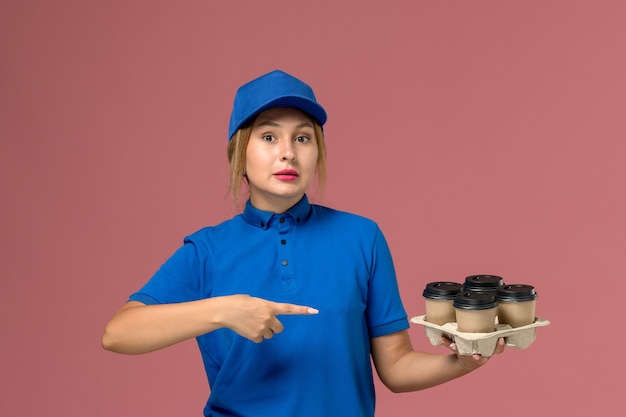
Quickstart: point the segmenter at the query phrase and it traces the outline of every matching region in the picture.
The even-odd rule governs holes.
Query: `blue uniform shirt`
[[[304,305],[319,309],[318,315],[282,315],[278,318],[284,325],[284,331],[258,345],[228,329],[220,329],[197,338],[211,389],[204,416],[261,416],[284,417],[373,416],[375,401],[370,352],[370,339],[409,328],[408,320],[400,299],[391,255],[383,235],[376,223],[363,217],[311,204],[305,195],[294,207],[281,215],[255,209],[248,201],[243,213],[214,227],[207,227],[185,238],[183,245],[131,299],[147,304],[174,303],[232,294],[247,294],[273,301]]]

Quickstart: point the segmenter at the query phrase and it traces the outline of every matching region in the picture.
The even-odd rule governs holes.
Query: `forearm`
[[[461,357],[454,354],[449,355],[435,354],[414,351],[407,331],[402,331],[384,336],[371,339],[371,347],[372,357],[378,373],[383,383],[391,390],[395,392],[402,392],[420,390],[438,385],[464,375],[479,367],[485,362],[485,358],[476,359],[471,357]]]
[[[404,355],[388,370],[385,385],[394,392],[404,392],[421,390],[441,384],[457,378],[471,372],[472,369],[465,367],[455,354],[432,354],[414,351],[410,351]]]
[[[146,305],[136,302],[129,302],[117,312],[105,328],[102,340],[102,345],[105,349],[120,353],[131,354],[140,354],[160,349],[174,344],[209,332],[221,327],[219,323],[219,312],[221,300],[218,296],[217,298],[174,304],[152,305]]]

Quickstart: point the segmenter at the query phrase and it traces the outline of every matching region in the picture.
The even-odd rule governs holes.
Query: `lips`
[[[290,181],[296,180],[299,176],[298,172],[292,169],[285,169],[275,172],[273,175],[277,178],[281,180]]]

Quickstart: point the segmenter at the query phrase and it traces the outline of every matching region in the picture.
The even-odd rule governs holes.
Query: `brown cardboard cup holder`
[[[549,325],[550,321],[540,318],[536,318],[534,323],[519,327],[513,328],[507,324],[494,323],[494,331],[489,333],[466,333],[457,331],[457,323],[452,322],[439,325],[425,321],[426,315],[411,318],[411,323],[423,325],[427,336],[431,344],[434,346],[442,345],[441,337],[444,336],[454,341],[457,346],[459,354],[466,355],[479,354],[486,357],[492,356],[499,338],[504,337],[507,346],[521,349],[525,349],[535,341],[537,328]]]

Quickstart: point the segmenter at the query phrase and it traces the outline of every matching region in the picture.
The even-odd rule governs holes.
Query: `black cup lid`
[[[495,291],[463,291],[456,296],[452,305],[456,308],[467,310],[482,310],[497,307]]]
[[[427,284],[423,292],[423,296],[428,299],[447,300],[453,300],[455,296],[461,292],[463,287],[461,283],[440,281],[438,282],[432,282]]]
[[[466,277],[464,284],[464,289],[480,291],[488,289],[495,289],[505,284],[502,277],[494,275],[471,275]]]
[[[496,294],[496,300],[504,302],[516,302],[536,300],[538,296],[533,286],[524,284],[509,284],[498,288]]]

